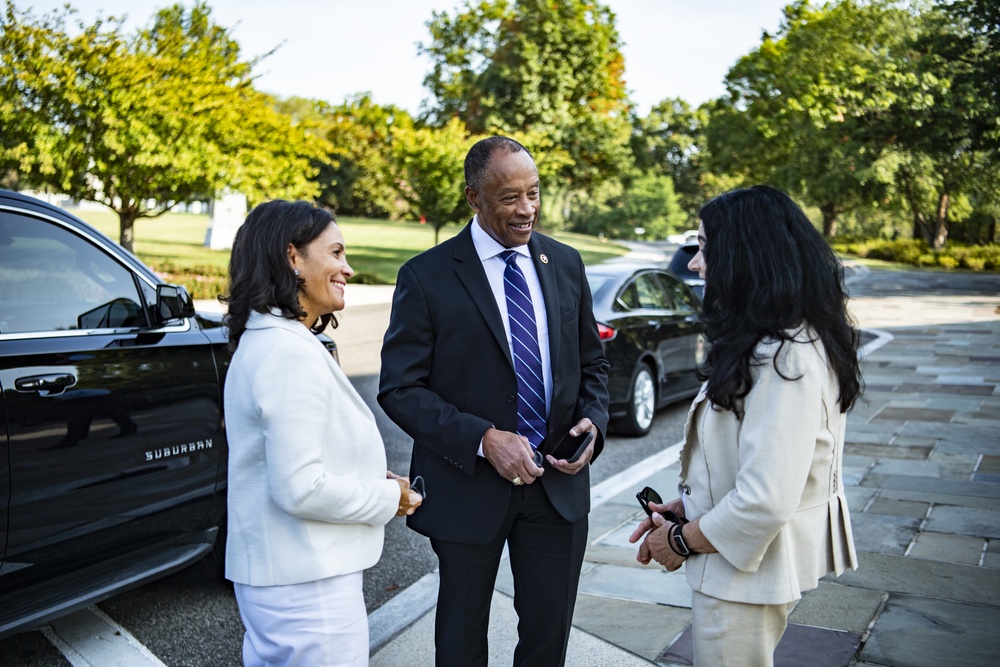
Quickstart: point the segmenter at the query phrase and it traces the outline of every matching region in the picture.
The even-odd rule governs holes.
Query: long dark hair
[[[702,254],[707,267],[703,320],[711,344],[701,376],[708,380],[707,395],[720,408],[734,411],[753,385],[751,367],[759,362],[754,353],[759,341],[769,338],[787,344],[794,330],[807,324],[823,342],[828,361],[839,381],[841,412],[847,412],[861,392],[861,378],[857,353],[860,336],[846,309],[847,296],[842,283],[842,268],[833,251],[797,205],[786,194],[770,186],[762,185],[730,191],[707,202],[699,212],[706,238]],[[772,363],[780,375],[776,355]]]
[[[286,319],[301,320],[308,316],[298,300],[300,280],[294,273],[288,259],[289,243],[304,254],[308,245],[325,231],[336,220],[330,212],[303,201],[274,200],[255,206],[235,235],[229,266],[230,279],[228,293],[218,299],[229,306],[224,320],[229,334],[229,350],[234,353],[245,330],[251,311],[267,313],[276,308]],[[312,327],[313,333],[319,333],[331,324],[336,328],[337,322],[332,314],[323,314]]]

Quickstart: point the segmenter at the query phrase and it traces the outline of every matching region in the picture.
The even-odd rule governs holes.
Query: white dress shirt
[[[488,279],[501,316],[509,349],[513,359],[513,351],[504,282],[506,263],[499,255],[506,250],[513,250],[519,254],[517,265],[523,273],[528,286],[534,310],[543,374],[546,408],[546,415],[551,405],[552,387],[552,374],[550,360],[549,335],[545,305],[538,276],[527,245],[506,248],[485,232],[475,215],[471,227],[473,242]]]

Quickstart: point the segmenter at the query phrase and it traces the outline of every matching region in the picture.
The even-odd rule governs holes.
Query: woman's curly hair
[[[719,407],[734,411],[753,385],[752,366],[758,364],[754,351],[761,340],[770,339],[788,343],[794,330],[806,325],[821,339],[830,365],[839,380],[840,410],[845,413],[860,395],[862,384],[858,358],[859,334],[847,311],[841,264],[831,249],[800,208],[786,194],[768,185],[733,190],[714,198],[699,210],[706,240],[702,252],[707,269],[703,321],[711,345],[700,377],[708,380],[707,395]]]

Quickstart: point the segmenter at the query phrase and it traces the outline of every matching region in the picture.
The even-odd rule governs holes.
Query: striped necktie
[[[506,264],[504,275],[504,285],[511,336],[514,365],[518,383],[518,433],[528,439],[533,447],[537,449],[546,436],[546,408],[542,366],[534,310],[526,280],[516,261],[517,255],[516,251],[506,251],[499,254]]]

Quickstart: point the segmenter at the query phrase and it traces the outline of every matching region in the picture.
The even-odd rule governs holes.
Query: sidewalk
[[[891,665],[990,666],[1000,663],[1000,327],[1000,275],[876,271],[853,284],[850,308],[863,328],[877,330],[865,353],[866,395],[849,416],[844,471],[860,568],[839,578],[827,578],[797,604],[777,653],[777,665],[823,667]],[[679,444],[593,488],[589,547],[582,573],[567,666],[660,665],[670,667],[691,664],[690,593],[683,571],[668,573],[657,566],[640,566],[627,539],[641,517],[633,494],[647,484],[663,491],[675,487]],[[433,572],[370,615],[373,667],[433,665],[433,608],[437,586]],[[495,590],[490,632],[490,665],[510,665],[516,636],[509,571],[502,568]]]

